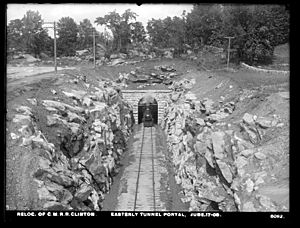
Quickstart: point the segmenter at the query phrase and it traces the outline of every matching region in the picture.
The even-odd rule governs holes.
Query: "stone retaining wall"
[[[241,63],[241,67],[242,66],[248,69],[261,72],[270,73],[275,73],[284,74],[288,74],[291,72],[289,71],[283,71],[275,70],[263,69],[251,66],[244,63]]]

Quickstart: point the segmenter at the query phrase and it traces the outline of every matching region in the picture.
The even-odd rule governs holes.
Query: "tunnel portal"
[[[142,123],[143,115],[146,109],[146,106],[149,106],[150,108],[153,119],[153,123],[156,124],[158,124],[158,103],[155,98],[154,99],[151,95],[147,95],[145,96],[139,100],[138,105],[138,124]]]
[[[168,104],[169,98],[169,94],[171,94],[172,90],[130,90],[124,89],[123,91],[122,89],[122,94],[125,101],[126,101],[132,106],[134,119],[135,119],[135,123],[137,124],[141,122],[141,120],[139,120],[139,113],[143,113],[143,106],[141,100],[148,95],[149,95],[155,99],[156,100],[152,103],[152,107],[153,111],[152,115],[156,116],[156,111],[155,104],[157,104],[157,117],[155,117],[155,123],[156,121],[159,125],[163,117],[164,111]]]

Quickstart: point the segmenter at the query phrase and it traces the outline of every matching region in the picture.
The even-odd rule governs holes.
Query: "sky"
[[[102,17],[110,12],[115,11],[120,14],[124,13],[126,9],[130,9],[134,12],[138,14],[136,20],[142,22],[145,27],[148,20],[155,19],[162,19],[168,16],[172,17],[177,16],[181,16],[184,9],[188,13],[192,8],[192,4],[143,4],[139,6],[135,4],[77,4],[71,3],[73,4],[7,4],[7,24],[11,20],[18,19],[22,19],[25,14],[28,10],[38,11],[41,15],[44,22],[49,22],[58,21],[63,17],[69,16],[74,19],[77,24],[85,18],[89,19],[98,31],[103,31],[103,28],[101,26],[97,26],[94,22],[97,17]]]

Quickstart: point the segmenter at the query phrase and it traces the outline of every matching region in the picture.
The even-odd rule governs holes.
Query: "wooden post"
[[[95,44],[96,46],[95,41],[95,31],[93,28],[93,55],[94,65],[94,69],[96,69],[96,49]]]
[[[228,39],[229,39],[228,46],[228,50],[227,63],[227,71],[229,68],[230,54],[230,43],[231,39],[235,38],[233,37],[224,37]]]
[[[93,37],[93,55],[94,69],[96,69],[96,41],[95,37],[100,35],[96,35],[96,30],[97,29],[93,28],[92,33],[92,35],[88,35]]]
[[[57,50],[56,43],[56,22],[43,22],[43,24],[53,24],[53,28],[52,26],[50,27],[43,27],[45,28],[49,28],[54,29],[54,61],[55,75],[57,72],[57,57],[56,50],[57,52],[56,48]]]
[[[57,51],[56,48],[57,50],[56,43],[56,22],[54,22],[54,59],[55,69],[55,73],[57,73]]]

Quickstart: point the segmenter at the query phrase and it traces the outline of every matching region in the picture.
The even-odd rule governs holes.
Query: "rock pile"
[[[270,169],[275,163],[274,155],[268,146],[258,145],[264,138],[266,132],[272,128],[280,127],[281,125],[279,116],[267,117],[259,117],[246,113],[238,124],[234,131],[228,127],[231,125],[221,124],[228,126],[225,128],[217,128],[223,118],[233,112],[235,106],[235,102],[229,102],[217,107],[210,99],[204,99],[199,101],[190,93],[186,93],[185,85],[182,80],[173,86],[174,92],[171,96],[171,100],[176,103],[170,103],[162,120],[161,125],[167,135],[168,149],[172,156],[176,177],[175,175],[176,182],[182,186],[184,198],[182,200],[190,203],[190,211],[213,211],[217,210],[226,211],[278,211],[286,209],[259,192],[260,187],[264,186],[265,178],[273,175]],[[267,159],[268,156],[273,156],[271,160]]]
[[[139,67],[138,67],[134,70],[129,73],[119,73],[119,77],[117,80],[118,83],[123,83],[125,84],[129,82],[134,83],[147,83],[152,84],[156,83],[158,84],[162,83],[166,85],[168,85],[172,84],[172,79],[179,75],[176,71],[176,70],[173,65],[168,66],[166,65],[159,65],[161,66],[156,66],[152,69],[147,71],[146,70]]]
[[[41,103],[31,99],[28,102],[35,107],[21,106],[15,110],[19,113],[14,116],[13,122],[21,126],[18,133],[11,133],[11,138],[16,139],[21,138],[22,142],[20,146],[24,146],[39,150],[39,167],[33,175],[35,180],[38,184],[38,194],[45,210],[101,210],[101,203],[105,194],[109,192],[112,182],[112,178],[118,171],[118,165],[120,158],[126,147],[126,142],[130,134],[133,121],[131,114],[131,107],[122,100],[122,95],[113,82],[105,81],[101,81],[98,86],[92,86],[88,92],[79,90],[62,91],[62,95],[71,103],[54,100],[41,100]],[[46,126],[50,128],[59,127],[59,131],[57,135],[59,142],[58,146],[49,142],[38,127],[34,108],[41,104],[39,108],[43,108],[49,114],[45,116],[47,120]]]
[[[128,52],[129,58],[133,58],[138,57],[145,59],[151,59],[156,58],[156,54],[153,50],[151,42],[137,42],[139,43],[134,43],[131,48],[130,48]]]

